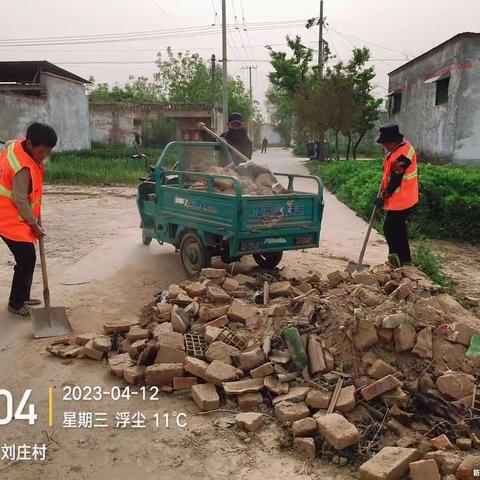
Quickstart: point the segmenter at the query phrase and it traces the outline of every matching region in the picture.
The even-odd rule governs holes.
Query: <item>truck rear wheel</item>
[[[259,266],[264,268],[271,269],[275,268],[280,262],[284,253],[281,251],[277,252],[258,254],[252,254],[255,261]]]
[[[142,241],[143,245],[149,246],[152,241],[152,238],[148,236],[142,231]]]
[[[188,232],[183,236],[180,246],[180,253],[182,264],[188,276],[192,278],[198,275],[202,268],[210,267],[211,261],[211,253],[209,249],[204,246],[202,241],[196,233],[192,232]]]

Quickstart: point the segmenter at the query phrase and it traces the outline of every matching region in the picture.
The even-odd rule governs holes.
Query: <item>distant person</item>
[[[251,159],[253,150],[252,142],[248,136],[245,124],[244,124],[242,115],[239,113],[231,113],[228,118],[228,128],[227,132],[222,133],[221,137],[225,138],[229,144],[235,148],[248,158]],[[236,166],[244,161],[239,156],[232,153],[233,162]]]
[[[396,267],[411,264],[411,256],[407,232],[406,222],[414,206],[418,203],[419,199],[416,153],[412,145],[404,140],[404,136],[400,132],[397,124],[388,124],[380,128],[380,135],[377,142],[381,144],[386,151],[383,167],[383,180],[381,188],[381,194],[376,200],[377,207],[383,206],[386,211],[386,215],[384,223],[384,232],[389,248],[389,263]]]
[[[138,146],[141,146],[141,136],[138,132],[134,132],[134,142],[138,148]]]
[[[262,144],[261,153],[266,153],[268,144],[268,140],[265,136],[262,141]]]
[[[57,141],[56,131],[50,126],[38,123],[33,123],[27,128],[26,137],[11,141],[0,156],[0,235],[12,253],[16,262],[8,305],[8,311],[14,314],[22,316],[28,316],[30,312],[30,306],[41,304],[40,300],[30,298],[32,282],[36,261],[35,244],[38,238],[43,237],[45,233],[40,224],[40,219],[43,184],[44,161],[50,154]]]

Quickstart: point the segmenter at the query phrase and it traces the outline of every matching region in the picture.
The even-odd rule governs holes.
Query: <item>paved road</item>
[[[355,214],[352,210],[339,201],[329,192],[324,190],[325,209],[322,224],[320,252],[326,254],[339,257],[344,257],[356,260],[362,245],[367,226],[366,222]],[[280,172],[302,174],[309,174],[305,162],[292,154],[288,149],[272,148],[262,155],[258,150],[254,154],[253,160],[267,166],[273,171]],[[384,262],[387,256],[387,247],[383,238],[375,230],[371,236],[365,259],[365,263],[376,264]],[[305,191],[315,191],[315,182],[303,181],[299,183],[301,189]]]

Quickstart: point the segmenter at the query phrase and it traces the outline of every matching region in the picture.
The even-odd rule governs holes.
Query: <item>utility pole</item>
[[[324,22],[323,9],[323,0],[320,0],[320,5],[319,28],[319,34],[318,57],[318,65],[319,79],[322,80],[323,78],[324,56],[323,41],[323,26]],[[324,132],[320,130],[319,135],[318,156],[319,160],[325,160],[324,144],[325,146]]]
[[[211,129],[217,133],[217,122],[216,99],[216,59],[215,54],[212,54],[211,61]]]
[[[319,35],[318,56],[319,79],[323,78],[323,55],[324,57],[323,48],[323,0],[320,0],[320,5],[319,28]]]
[[[227,32],[226,9],[226,0],[222,0],[222,67],[223,79],[222,77],[223,85],[223,124],[226,128],[228,120],[228,81],[227,58]]]
[[[249,73],[249,95],[251,107],[253,113],[253,100],[252,79],[252,69],[257,69],[256,65],[249,65],[241,68],[244,69],[248,69]],[[252,140],[252,142],[254,141],[253,120],[254,119],[250,118],[248,128],[250,136]]]

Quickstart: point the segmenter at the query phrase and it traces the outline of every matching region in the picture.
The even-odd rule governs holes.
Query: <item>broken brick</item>
[[[133,362],[130,357],[129,353],[125,353],[121,354],[115,355],[108,359],[108,367],[111,373],[112,373],[119,377],[123,377],[123,373],[125,369],[133,365]]]
[[[402,324],[397,328],[393,332],[395,344],[395,348],[397,352],[401,352],[409,350],[413,348],[415,344],[416,334],[414,327],[411,325],[406,324]]]
[[[228,305],[220,307],[216,307],[212,308],[204,305],[202,305],[199,310],[198,317],[200,322],[209,322],[213,320],[223,316],[227,314],[229,307]]]
[[[474,390],[474,386],[473,377],[464,373],[448,372],[437,378],[437,388],[440,392],[458,400],[471,394]]]
[[[451,452],[437,451],[432,452],[428,452],[424,457],[424,459],[434,459],[436,462],[440,471],[441,475],[446,475],[451,474],[456,472],[462,460]]]
[[[463,460],[456,471],[455,476],[457,480],[473,480],[479,477],[476,475],[476,471],[480,470],[480,455],[469,455]]]
[[[148,330],[136,325],[136,326],[131,327],[128,333],[126,338],[130,340],[132,343],[138,340],[148,339],[150,337],[150,333]]]
[[[192,398],[195,402],[200,410],[205,411],[209,411],[214,410],[219,408],[220,403],[220,399],[215,387],[213,384],[208,383],[206,384],[201,384],[193,385],[191,389]]]
[[[264,385],[267,390],[275,394],[276,395],[281,395],[287,393],[289,389],[289,387],[288,383],[283,383],[277,378],[272,375],[264,378]]]
[[[415,448],[389,447],[384,447],[382,450],[366,462],[360,466],[359,471],[361,480],[399,480],[408,473],[410,463],[414,462],[420,459],[420,453]]]
[[[173,380],[173,386],[174,390],[183,390],[190,389],[195,385],[199,382],[198,381],[196,377],[174,377]]]
[[[283,297],[288,297],[293,295],[294,291],[292,285],[287,281],[281,281],[279,282],[271,283],[269,289],[270,298]]]
[[[452,444],[448,438],[445,434],[442,434],[434,438],[430,439],[432,446],[438,450],[453,450],[454,448]]]
[[[131,327],[138,324],[137,320],[133,321],[126,321],[110,322],[103,324],[103,328],[105,333],[107,334],[120,333],[127,333]]]
[[[373,345],[378,341],[377,331],[373,323],[366,319],[359,319],[358,322],[356,332],[354,338],[355,347],[360,350],[364,350]]]
[[[123,372],[123,376],[127,383],[135,385],[143,382],[146,366],[131,366],[126,368]]]
[[[298,420],[300,420],[309,416],[310,412],[307,406],[303,403],[299,403],[281,402],[275,406],[274,411],[276,417],[282,425],[286,425],[288,423],[292,423]]]
[[[194,357],[186,356],[184,363],[184,367],[185,371],[200,378],[204,379],[206,371],[209,365],[208,363],[202,360],[198,359]]]
[[[264,378],[259,378],[257,379],[248,379],[230,382],[223,383],[223,387],[225,394],[230,395],[240,395],[245,393],[256,392],[260,391],[264,385]]]
[[[226,278],[222,285],[222,288],[227,291],[230,292],[237,291],[240,285],[239,282],[232,278]]]
[[[292,427],[293,437],[303,437],[314,436],[317,430],[317,424],[315,420],[311,417],[307,417],[300,420],[293,422]]]
[[[347,413],[351,411],[355,408],[356,404],[355,395],[355,385],[351,385],[341,389],[335,408],[337,410],[343,413]]]
[[[266,359],[264,352],[260,348],[256,348],[256,349],[248,351],[242,352],[240,354],[231,356],[235,365],[239,368],[244,371],[254,369],[264,364]]]
[[[386,362],[378,358],[371,366],[367,373],[370,377],[378,380],[388,375],[396,373],[396,369]]]
[[[203,297],[206,295],[207,291],[207,287],[203,284],[199,282],[194,282],[189,285],[185,287],[185,290],[188,295],[192,298],[199,297]]]
[[[84,347],[84,355],[94,360],[102,360],[103,356],[104,356],[105,352],[97,349],[94,346],[94,340],[90,340]]]
[[[256,316],[256,308],[250,305],[248,305],[238,300],[233,300],[227,312],[227,316],[230,321],[234,321],[244,323],[249,319]]]
[[[353,295],[357,298],[364,304],[370,307],[380,305],[384,300],[382,296],[373,292],[369,290],[367,286],[359,286],[353,291]]]
[[[368,385],[361,389],[361,393],[365,400],[368,401],[385,393],[397,387],[401,387],[402,383],[391,375],[388,375]]]
[[[216,327],[210,326],[206,326],[204,329],[204,337],[206,344],[210,344],[216,340],[222,329]]]
[[[335,288],[341,283],[349,279],[350,275],[346,272],[344,271],[338,270],[327,274],[327,277],[330,287]]]
[[[268,362],[255,368],[250,371],[250,374],[252,378],[258,378],[265,377],[274,373],[274,368],[272,362]]]
[[[210,326],[211,327],[221,328],[228,325],[229,321],[228,316],[224,315],[205,324],[205,328]]]
[[[222,383],[235,380],[238,378],[238,373],[236,368],[232,366],[222,362],[218,360],[214,360],[208,367],[205,374],[205,380],[214,384],[218,386],[222,386]]]
[[[146,367],[145,374],[145,383],[148,385],[153,385],[157,386],[170,385],[173,383],[173,378],[183,376],[184,372],[182,363],[163,363],[161,364],[155,364],[151,366]]]
[[[219,303],[223,304],[228,303],[231,301],[231,296],[220,287],[215,285],[209,285],[207,288],[207,297],[210,302],[215,303]]]
[[[298,453],[303,457],[307,459],[313,460],[316,455],[316,449],[315,444],[313,438],[309,438],[297,437],[299,438],[294,438],[293,445],[294,450]]]
[[[421,357],[431,359],[433,356],[432,331],[431,327],[426,327],[417,334],[416,343],[412,351],[412,352]]]
[[[309,360],[310,372],[313,375],[325,372],[327,369],[325,362],[323,350],[320,341],[312,335],[309,335],[308,342],[308,356]]]
[[[310,407],[316,409],[327,409],[331,400],[332,392],[319,390],[315,389],[311,389],[308,393],[306,399],[306,404]]]
[[[209,346],[205,354],[207,359],[211,362],[218,360],[224,363],[231,365],[232,363],[231,355],[238,354],[240,353],[238,349],[232,346],[228,345],[223,342],[219,341],[213,341]]]
[[[204,277],[211,279],[218,279],[226,276],[226,270],[224,269],[208,268],[203,268],[201,271],[201,276]]]
[[[235,421],[236,427],[243,430],[250,432],[254,432],[258,430],[262,426],[264,422],[264,415],[260,413],[252,412],[247,412],[243,413],[236,414]]]
[[[86,333],[82,334],[77,334],[74,339],[74,343],[81,346],[85,346],[88,342],[98,336],[98,334],[94,333]]]
[[[367,272],[354,272],[352,275],[353,282],[356,284],[360,284],[365,285],[374,286],[378,285],[378,281],[376,276]]]
[[[464,451],[471,450],[472,446],[472,439],[470,438],[459,438],[457,439],[456,440],[456,445],[458,449]]]
[[[293,387],[289,389],[288,393],[279,396],[273,399],[272,404],[275,405],[282,402],[289,402],[294,403],[303,401],[306,399],[308,392],[312,389],[309,387]]]
[[[263,398],[261,394],[257,392],[251,392],[238,396],[238,405],[240,410],[244,411],[248,411],[252,410],[256,408],[263,403]]]
[[[358,442],[359,438],[359,432],[357,428],[344,417],[341,415],[336,413],[332,413],[321,416],[317,416],[316,420],[319,433],[325,440],[337,450],[341,450],[350,446]]]

